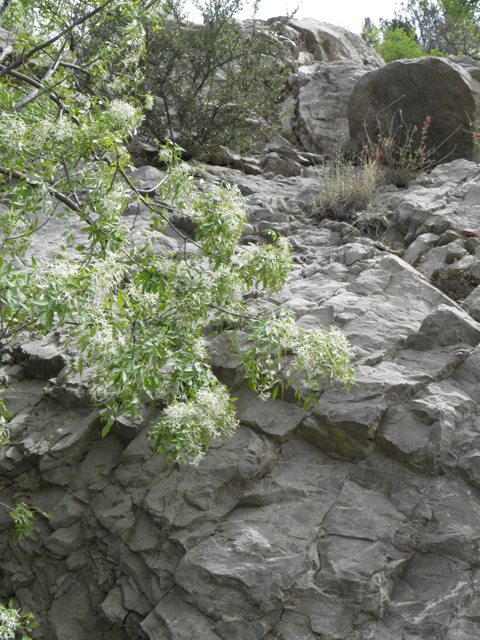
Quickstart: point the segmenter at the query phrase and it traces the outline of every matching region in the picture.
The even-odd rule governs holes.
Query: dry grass
[[[365,160],[359,167],[338,158],[326,167],[321,179],[321,193],[317,203],[317,209],[321,216],[325,218],[353,223],[358,216],[358,213],[370,209],[375,196],[376,188],[382,183],[383,177],[382,171],[377,162],[370,159]]]

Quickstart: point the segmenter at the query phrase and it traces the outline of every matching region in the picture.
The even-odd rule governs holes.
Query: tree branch
[[[58,200],[67,206],[72,210],[79,213],[83,210],[76,203],[53,187],[44,182],[41,183],[45,184],[50,193]],[[17,171],[11,170],[0,166],[0,174],[19,180],[24,181],[31,186],[36,187],[38,186],[38,183],[30,183],[28,176],[25,175]]]
[[[10,73],[15,69],[24,65],[26,61],[32,57],[38,52],[54,43],[70,32],[77,26],[79,26],[98,13],[104,10],[107,6],[113,2],[113,0],[107,0],[103,4],[90,12],[82,18],[75,21],[69,26],[52,38],[37,46],[32,49],[26,54],[21,56],[21,58],[0,72],[0,78]],[[9,0],[4,0],[4,6],[7,1]]]
[[[39,89],[45,89],[42,83],[16,71],[12,71],[8,73],[13,77]],[[65,106],[61,100],[53,92],[49,94],[49,98],[60,108],[65,111]],[[79,120],[73,115],[72,120],[77,126],[81,126]],[[6,69],[3,65],[0,65],[1,68]],[[63,80],[59,82],[56,84],[60,84]]]
[[[39,84],[40,84],[40,87],[36,87],[19,103],[15,105],[14,110],[18,113],[26,106],[34,100],[35,100],[38,95],[41,88],[45,88],[45,83],[49,81],[57,69],[61,61],[62,57],[61,51],[59,53],[56,60],[47,70]]]

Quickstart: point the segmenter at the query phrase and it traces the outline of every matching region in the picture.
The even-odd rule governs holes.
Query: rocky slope
[[[478,639],[480,504],[479,432],[480,324],[411,264],[414,244],[428,242],[424,265],[429,264],[430,256],[463,248],[476,266],[477,248],[470,231],[480,227],[480,210],[472,196],[480,186],[480,167],[464,160],[437,169],[406,191],[386,189],[383,198],[394,212],[386,240],[394,233],[399,257],[383,243],[364,237],[350,225],[312,218],[319,182],[314,168],[304,169],[304,176],[249,176],[230,168],[223,173],[246,194],[251,236],[257,238],[266,224],[289,233],[298,266],[275,302],[293,308],[302,327],[339,326],[358,349],[355,365],[358,384],[349,394],[335,387],[324,392],[319,409],[303,413],[295,403],[279,400],[262,403],[245,388],[235,391],[241,428],[231,440],[216,442],[198,467],[169,468],[153,451],[145,426],[123,425],[101,440],[96,410],[89,406],[84,383],[61,375],[66,356],[54,332],[45,339],[3,347],[1,377],[11,390],[3,392],[15,416],[10,425],[12,443],[0,451],[0,500],[11,504],[27,498],[35,506],[54,515],[54,520],[37,519],[35,534],[16,545],[9,515],[0,511],[0,566],[3,598],[15,594],[17,605],[34,612],[40,623],[33,637],[48,640],[124,639],[185,640],[202,636],[208,640],[405,640],[415,638],[457,640]],[[225,336],[211,343],[212,361],[220,377],[234,386],[236,361],[226,350]],[[48,248],[60,231],[46,227],[35,251],[48,257]],[[136,177],[154,181],[156,170],[143,167]],[[149,220],[140,212],[139,228],[148,229]],[[162,241],[171,248],[177,240],[166,236]],[[429,227],[442,219],[445,230]],[[211,168],[208,175],[213,180],[220,170]]]
[[[232,439],[215,442],[198,467],[169,467],[154,453],[146,424],[119,424],[102,440],[97,410],[89,404],[87,380],[64,375],[69,354],[59,334],[21,336],[15,344],[0,344],[2,396],[12,414],[10,443],[0,450],[0,501],[11,505],[24,500],[54,516],[52,520],[37,518],[33,535],[17,544],[9,513],[0,509],[0,599],[33,612],[39,624],[32,636],[38,640],[193,640],[477,640],[480,636],[480,323],[480,205],[480,165],[461,159],[441,166],[403,190],[388,186],[379,195],[378,238],[365,235],[346,223],[318,219],[314,207],[321,185],[321,157],[340,130],[347,131],[347,99],[357,79],[379,64],[349,37],[342,45],[331,31],[317,24],[288,26],[286,51],[313,64],[300,67],[292,89],[296,118],[292,138],[277,134],[262,146],[262,154],[246,158],[224,150],[215,161],[231,166],[207,168],[206,182],[223,177],[243,191],[249,221],[242,242],[259,242],[268,227],[290,236],[296,267],[283,291],[267,302],[292,308],[302,328],[339,326],[358,349],[354,366],[358,384],[348,393],[334,386],[323,393],[320,406],[305,413],[290,397],[263,403],[239,384],[238,362],[228,350],[228,334],[213,339],[210,350],[215,373],[235,391],[240,428]],[[57,249],[63,228],[56,222],[41,227],[31,249],[41,261],[49,261]],[[134,178],[144,190],[158,183],[158,169],[148,166],[148,148],[142,147]],[[142,209],[126,211],[134,233],[152,233],[150,217]],[[173,233],[156,236],[157,244],[174,252],[186,250]],[[298,33],[315,52],[299,50]],[[317,111],[321,99],[325,118]]]

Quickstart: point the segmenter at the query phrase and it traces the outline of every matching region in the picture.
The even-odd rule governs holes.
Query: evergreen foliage
[[[208,0],[195,4],[202,14],[203,22],[202,26],[186,23],[179,0],[169,0],[165,5],[165,14],[160,17],[157,24],[146,28],[146,54],[141,65],[144,76],[144,92],[157,95],[151,110],[147,112],[145,126],[153,138],[173,140],[192,155],[200,155],[221,145],[248,148],[251,138],[252,120],[259,131],[276,121],[281,108],[281,99],[286,80],[292,69],[280,59],[276,40],[271,33],[263,29],[253,20],[247,37],[243,34],[238,23],[234,18],[241,6],[241,0]]]

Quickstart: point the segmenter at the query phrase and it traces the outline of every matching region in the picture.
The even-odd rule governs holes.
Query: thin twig
[[[137,195],[142,202],[151,210],[164,219],[171,228],[186,242],[190,242],[194,244],[197,248],[202,249],[201,245],[200,245],[183,234],[177,229],[169,219],[169,218],[156,209],[143,197],[123,170],[120,167],[120,172],[127,183]]]

